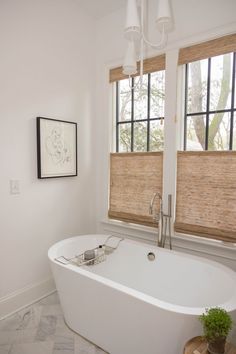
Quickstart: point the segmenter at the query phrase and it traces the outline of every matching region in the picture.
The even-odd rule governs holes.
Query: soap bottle
[[[97,256],[99,261],[103,261],[105,258],[105,252],[103,248],[103,245],[99,245],[99,247],[97,249]]]

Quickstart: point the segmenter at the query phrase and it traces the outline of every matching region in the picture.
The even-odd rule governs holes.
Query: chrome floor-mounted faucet
[[[168,228],[168,232],[170,249],[172,249],[171,230],[171,223],[172,211],[171,213],[172,196],[168,194],[168,214],[164,214],[163,211],[163,202],[161,194],[159,192],[155,192],[153,196],[150,203],[149,208],[149,214],[153,216],[153,220],[157,222],[158,222],[158,241],[157,243],[159,247],[165,247],[165,243],[167,234],[167,230]],[[159,198],[160,204],[159,203],[160,208],[159,213],[155,212],[154,211],[154,202],[157,197]]]
[[[152,215],[153,215],[153,220],[158,223],[158,241],[157,243],[160,248],[162,244],[163,228],[163,206],[162,197],[160,193],[158,192],[154,193],[154,194],[150,203],[149,210],[149,214]],[[159,205],[160,209],[158,214],[156,210],[154,213],[154,204],[155,200],[158,196],[159,200]]]

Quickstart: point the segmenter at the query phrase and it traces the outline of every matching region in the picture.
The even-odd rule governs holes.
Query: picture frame
[[[43,117],[36,117],[37,141],[37,170],[39,179],[51,178],[68,177],[77,176],[77,123],[73,122],[49,118]]]

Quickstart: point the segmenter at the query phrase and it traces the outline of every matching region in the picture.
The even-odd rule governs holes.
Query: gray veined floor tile
[[[55,334],[57,319],[57,317],[53,315],[48,315],[46,316],[41,316],[41,318],[37,332],[35,338],[36,341],[45,341],[53,338],[54,333]]]
[[[53,350],[53,354],[74,354],[74,338],[62,337],[55,337],[55,340]]]
[[[23,343],[30,343],[34,341],[37,330],[37,328],[33,329],[22,330],[10,331],[0,331],[0,345],[16,344]]]
[[[74,354],[74,351],[72,350],[73,351],[65,349],[61,348],[63,349],[54,349],[52,354]]]
[[[64,320],[57,293],[53,293],[53,294],[22,310],[8,318],[0,321],[0,354],[107,354],[101,349],[100,349],[71,330],[66,324]]]
[[[95,353],[98,354],[108,354],[108,353],[104,351],[100,348],[96,347],[96,349]]]
[[[9,353],[11,346],[12,345],[2,345],[4,346],[0,345],[0,354],[9,354]]]
[[[63,326],[57,326],[55,332],[55,337],[72,338],[73,338],[78,335],[77,334],[71,330],[69,328],[65,323],[65,321]]]
[[[11,349],[9,354],[52,354],[53,348],[53,342],[51,341],[47,342],[38,342],[21,344],[17,344],[13,345]]]
[[[21,317],[18,313],[15,314],[5,319],[0,321],[0,331],[8,331],[15,330],[19,327],[22,320]]]
[[[57,328],[54,337],[54,343],[53,354],[74,354],[74,342],[75,334],[71,331],[65,326],[65,328],[60,328],[62,327]]]
[[[71,331],[67,325],[66,325],[63,314],[59,315],[57,315],[57,328],[65,328],[69,331],[71,332]]]
[[[86,340],[83,337],[77,336],[75,338],[75,350],[74,354],[105,354],[107,353],[90,342]]]
[[[62,310],[60,304],[52,304],[50,305],[44,305],[42,308],[42,315],[53,315],[55,316],[62,315]]]
[[[9,317],[4,320],[0,321],[0,330],[3,331],[15,331],[20,330],[31,329],[36,328],[39,324],[41,315],[42,307],[38,306],[30,306]]]
[[[46,297],[39,301],[38,302],[39,305],[51,305],[58,304],[60,303],[58,294],[59,293],[55,292],[50,295]]]

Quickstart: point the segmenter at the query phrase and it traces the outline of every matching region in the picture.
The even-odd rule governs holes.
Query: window
[[[115,146],[116,153],[110,153],[110,175],[109,208],[108,214],[109,218],[148,226],[157,227],[157,223],[153,221],[153,216],[149,214],[149,205],[154,193],[159,190],[162,194],[163,168],[164,128],[165,79],[165,55],[155,56],[144,60],[144,67],[143,84],[140,86],[140,77],[138,76],[128,79],[122,72],[122,67],[111,69],[109,79],[110,83],[114,83],[116,93],[115,108]],[[156,211],[159,208],[158,201],[156,201]]]
[[[176,207],[175,214],[175,231],[183,233],[235,243],[236,239],[235,212],[236,184],[235,180],[236,166],[236,100],[235,96],[236,42],[236,34],[232,34],[206,42],[180,49],[179,54],[179,65],[184,65],[185,71],[184,137],[184,150],[177,153]]]
[[[167,91],[172,107],[168,107],[169,120],[165,127],[166,132],[165,153],[157,151],[163,149],[163,132],[164,126],[160,124],[163,118],[165,74],[163,62],[162,66],[145,72],[143,91],[137,90],[139,86],[137,77],[130,82],[122,76],[122,68],[112,69],[110,73],[110,82],[116,82],[116,151],[121,153],[111,154],[110,171],[110,192],[109,217],[127,222],[152,226],[153,221],[149,214],[149,204],[154,192],[163,190],[163,206],[166,211],[167,194],[172,193],[175,206],[175,231],[235,243],[236,237],[235,215],[236,181],[235,183],[236,159],[236,80],[235,74],[236,65],[236,33],[185,48],[180,48],[178,62],[185,70],[185,89],[182,101],[185,97],[184,125],[184,150],[197,150],[177,152],[177,167],[175,163],[177,134],[181,131],[174,120],[176,102],[177,72],[171,65],[176,63],[177,57],[177,51],[168,54],[168,87]],[[152,144],[151,122],[159,123],[159,131],[162,135],[158,136],[159,146]],[[160,86],[156,85],[157,101],[152,105],[153,96],[152,91],[155,75],[160,75],[159,82]],[[149,178],[153,178],[152,186]],[[142,98],[137,104],[138,97]],[[136,131],[143,131],[140,135]],[[163,168],[166,164],[170,168]],[[181,120],[177,119],[178,125]]]
[[[185,64],[185,97],[184,120],[184,150],[236,150],[236,120],[235,75],[236,53],[229,53],[204,59],[195,61]]]
[[[164,142],[164,112],[165,90],[165,70],[155,72],[149,73],[143,76],[143,86],[140,85],[140,77],[136,77],[131,79],[124,79],[116,82],[116,152],[136,152],[159,151],[163,150]]]

